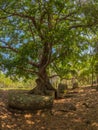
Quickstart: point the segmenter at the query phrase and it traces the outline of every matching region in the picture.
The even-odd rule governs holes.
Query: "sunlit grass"
[[[30,79],[25,82],[21,80],[19,81],[15,81],[11,80],[8,76],[7,78],[3,73],[0,73],[0,90],[29,90],[35,87],[36,86],[35,79],[30,80],[32,79]]]
[[[0,90],[31,90],[33,88],[26,88],[28,87],[24,88],[8,88],[4,87],[6,88],[0,88]]]

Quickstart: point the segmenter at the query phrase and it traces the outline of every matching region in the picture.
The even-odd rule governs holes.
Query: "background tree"
[[[87,34],[91,29],[95,30],[98,23],[98,5],[96,1],[85,2],[81,1],[74,0],[66,0],[68,1],[62,0],[27,0],[29,1],[23,0],[24,1],[17,0],[17,2],[8,0],[6,1],[1,0],[0,3],[0,40],[0,55],[1,61],[0,59],[1,68],[6,69],[6,74],[15,77],[17,74],[19,77],[32,78],[33,75],[35,75],[38,77],[36,81],[37,87],[32,91],[37,94],[47,94],[47,90],[53,90],[55,91],[49,81],[49,68],[61,68],[70,61],[69,60],[73,54],[78,55],[78,49],[85,46],[87,43],[82,42],[87,39]]]

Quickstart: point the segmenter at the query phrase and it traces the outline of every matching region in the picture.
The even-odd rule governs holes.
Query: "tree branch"
[[[26,14],[21,14],[20,12],[20,14],[15,12],[13,13],[5,11],[7,10],[2,9],[1,10],[7,14],[10,14],[10,16],[17,16],[22,18],[26,18],[32,21],[33,24],[38,33],[38,34],[42,41],[44,40],[44,38],[40,30],[40,26],[39,28],[38,23],[36,23],[35,16],[30,16]],[[8,16],[7,15],[7,17],[8,17]],[[31,33],[32,33],[32,32],[31,31]]]
[[[7,17],[11,17],[13,15],[8,15],[10,16],[0,17],[0,21],[2,19],[6,19]]]
[[[0,48],[4,49],[8,49],[14,51],[16,53],[18,53],[18,50],[15,48],[11,47],[8,43],[3,40],[0,39],[0,43],[1,42],[5,44],[5,46],[0,46]]]
[[[37,74],[39,73],[35,71],[34,70],[25,68],[21,66],[16,66],[17,68],[30,73]]]
[[[33,19],[34,17],[26,15],[19,13],[21,14],[17,13],[13,12],[15,13],[13,13],[5,11],[7,10],[1,9],[0,10],[1,10],[7,14],[10,14],[10,16],[18,16],[22,18],[24,18]],[[6,17],[8,17],[7,15]]]
[[[69,30],[76,28],[89,28],[98,24],[98,22],[94,22],[90,24],[81,24],[73,25],[69,27]]]
[[[71,12],[63,17],[61,18],[57,18],[57,22],[58,21],[68,20],[66,19],[71,16],[77,12],[78,11],[75,11]]]
[[[38,68],[39,68],[39,63],[35,63],[31,61],[28,61],[29,64]]]
[[[18,50],[10,46],[0,46],[0,48],[4,49],[8,49],[14,51],[12,52],[18,53]]]
[[[4,49],[8,49],[14,51],[12,52],[18,53],[19,51],[17,49],[13,48],[10,46],[0,46],[0,48]],[[28,65],[29,64],[38,68],[39,66],[40,65],[31,61],[28,61]]]
[[[8,49],[16,53],[19,53],[18,49],[14,48],[9,45],[8,44],[8,43],[3,40],[0,39],[0,42],[7,44],[4,46],[0,46],[1,49]],[[38,68],[39,66],[39,64],[37,63],[31,62],[33,61],[28,61],[29,64]]]

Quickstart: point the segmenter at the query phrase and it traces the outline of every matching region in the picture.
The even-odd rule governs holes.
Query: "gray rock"
[[[69,110],[76,111],[76,106],[72,103],[65,103],[64,105],[65,109],[71,111]]]
[[[62,84],[61,82],[58,86],[58,89],[59,93],[64,93],[65,90],[68,89],[68,88],[67,84]]]
[[[73,84],[72,88],[75,89],[79,87],[78,84],[78,82],[77,82],[73,83]]]
[[[25,94],[27,93],[23,94],[18,94],[20,93],[15,94],[11,93],[8,97],[8,105],[9,107],[21,110],[34,110],[47,109],[51,109],[53,105],[53,97],[49,96],[34,95],[30,94]]]
[[[62,84],[61,82],[58,86],[57,92],[58,98],[64,98],[66,92],[65,92],[68,88],[67,84]]]

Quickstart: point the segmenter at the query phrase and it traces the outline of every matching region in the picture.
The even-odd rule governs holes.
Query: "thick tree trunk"
[[[47,74],[46,70],[42,68],[40,69],[39,70],[39,74],[37,79],[36,80],[36,87],[32,90],[29,92],[32,94],[41,95],[54,96],[54,98],[57,98],[57,92],[55,88],[54,88],[50,82],[48,77]]]
[[[97,74],[96,81],[97,89],[98,91],[98,76]]]
[[[36,86],[32,91],[33,94],[42,95],[51,95],[51,92],[53,94],[54,92],[54,97],[57,97],[56,91],[55,87],[54,89],[49,80],[48,74],[47,76],[47,71],[46,70],[48,65],[49,65],[51,57],[52,49],[52,43],[47,43],[46,41],[43,45],[43,50],[40,61],[38,71],[38,76],[37,74],[38,78],[36,79],[36,83],[37,85]]]

